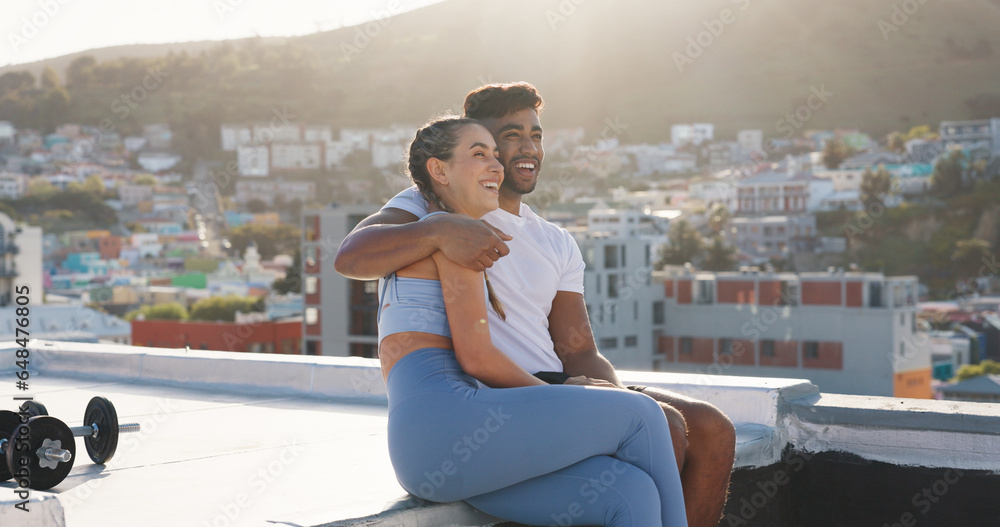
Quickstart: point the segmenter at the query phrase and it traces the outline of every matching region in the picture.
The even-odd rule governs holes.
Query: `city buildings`
[[[689,145],[700,146],[702,142],[714,140],[714,125],[709,123],[695,123],[693,124],[679,124],[671,126],[671,141],[673,145],[679,147]]]
[[[376,317],[378,306],[378,282],[351,280],[340,275],[334,268],[334,258],[342,240],[359,222],[378,209],[374,206],[346,205],[327,209],[303,211],[302,244],[303,281],[302,290],[304,296],[303,325],[304,354],[313,355],[377,357],[377,334]]]
[[[1000,151],[1000,118],[959,121],[941,121],[939,129],[940,138],[945,148],[958,147],[968,150],[979,148],[984,148],[990,151]]]
[[[913,277],[887,277],[878,273],[814,273],[792,274],[760,272],[730,273],[702,273],[680,270],[663,274],[662,324],[656,325],[657,347],[653,365],[655,370],[694,373],[807,378],[827,392],[834,393],[922,398],[931,398],[931,349],[929,336],[918,328],[916,321],[917,278]]]
[[[13,305],[17,296],[24,293],[18,293],[19,288],[26,287],[31,305],[41,304],[43,296],[42,263],[42,228],[15,223],[10,216],[0,212],[0,307]]]
[[[594,336],[601,352],[618,368],[648,370],[651,364],[649,351],[655,346],[651,327],[655,322],[654,304],[662,297],[662,291],[652,285],[652,268],[653,248],[665,242],[665,228],[653,222],[651,218],[635,210],[612,210],[595,208],[589,211],[587,228],[572,231],[580,247],[586,267],[584,276],[585,298]]]

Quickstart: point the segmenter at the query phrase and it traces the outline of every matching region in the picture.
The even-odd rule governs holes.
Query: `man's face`
[[[538,115],[533,108],[525,109],[497,119],[488,119],[483,122],[495,138],[499,151],[499,159],[504,168],[504,179],[500,189],[501,195],[512,198],[527,194],[534,190],[544,154],[542,146],[542,131]]]

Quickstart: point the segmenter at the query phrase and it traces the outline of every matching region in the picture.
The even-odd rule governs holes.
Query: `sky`
[[[286,36],[301,35],[353,25],[437,3],[443,0],[0,0],[0,67],[30,62],[96,48],[128,44],[220,40],[257,36]]]

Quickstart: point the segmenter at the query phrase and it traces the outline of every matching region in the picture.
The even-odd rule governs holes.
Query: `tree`
[[[301,258],[301,250],[296,250],[291,267],[286,270],[286,277],[273,281],[272,289],[279,294],[298,293],[302,293]]]
[[[58,74],[51,66],[46,66],[44,69],[40,79],[40,85],[42,89],[48,91],[48,90],[61,89],[63,86]]]
[[[42,177],[37,177],[30,180],[29,179],[27,195],[43,196],[54,193],[59,192],[59,189]]]
[[[961,366],[955,378],[958,381],[964,381],[979,376],[989,374],[1000,374],[1000,363],[987,359],[978,364],[967,364]]]
[[[263,213],[267,212],[268,208],[267,203],[262,200],[258,198],[253,198],[246,203],[247,211],[251,213]]]
[[[827,140],[823,151],[823,162],[828,169],[837,169],[844,160],[855,154],[854,150],[840,139],[836,138]]]
[[[152,305],[145,305],[138,309],[131,311],[123,317],[127,320],[132,321],[140,314],[144,320],[184,320],[188,318],[188,313],[186,309],[181,303],[174,302]]]
[[[887,148],[892,151],[898,153],[903,153],[906,149],[906,138],[901,132],[893,132],[888,134],[886,138]]]
[[[293,254],[300,244],[300,230],[296,227],[286,224],[271,225],[267,224],[247,224],[236,228],[231,231],[228,238],[232,245],[232,249],[241,254],[245,251],[251,240],[255,242],[262,259],[271,259],[278,253]]]
[[[94,80],[94,71],[97,66],[97,60],[91,55],[86,55],[75,59],[68,66],[66,72],[67,78],[66,87],[71,90],[76,90],[88,88]]]
[[[730,211],[721,203],[716,203],[708,213],[708,219],[709,227],[713,233],[718,234],[723,230],[728,223],[731,217]]]
[[[919,139],[934,140],[938,138],[938,134],[932,131],[929,125],[917,125],[919,126],[914,126],[905,134],[904,139],[907,141],[914,139]]]
[[[151,174],[139,174],[133,178],[132,182],[136,185],[151,186],[156,186],[156,178]]]
[[[726,244],[720,235],[717,234],[712,237],[712,244],[708,247],[706,257],[703,266],[704,269],[717,272],[732,271],[736,265],[736,251],[735,247]]]
[[[263,311],[257,297],[242,297],[233,295],[209,297],[198,301],[191,307],[190,320],[219,321],[235,322],[236,311],[243,313]]]
[[[892,187],[892,179],[890,174],[881,163],[874,173],[867,167],[863,173],[860,189],[860,200],[865,210],[869,211],[872,206],[876,204],[880,204],[884,207],[884,200],[887,195],[891,193]]]
[[[972,238],[973,239],[960,240],[955,243],[955,248],[951,256],[952,268],[955,277],[961,280],[979,277],[979,271],[983,266],[985,262],[989,262],[991,257],[990,244],[983,240]]]
[[[657,268],[661,268],[665,265],[682,265],[689,262],[693,262],[700,258],[704,252],[704,243],[700,233],[683,220],[679,220],[671,224],[668,238],[669,244],[660,248],[657,260]]]
[[[963,151],[956,149],[938,158],[933,170],[931,181],[932,185],[931,189],[934,194],[943,197],[949,197],[954,195],[960,191],[962,187],[962,180],[964,168],[965,155]]]

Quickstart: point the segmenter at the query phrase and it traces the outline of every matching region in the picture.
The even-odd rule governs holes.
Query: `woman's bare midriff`
[[[387,380],[390,371],[394,364],[411,352],[420,349],[432,347],[453,350],[452,338],[428,333],[410,331],[390,335],[383,339],[379,346],[379,356],[384,380]],[[438,280],[439,276],[432,258],[428,257],[397,271],[396,275],[402,277]]]

